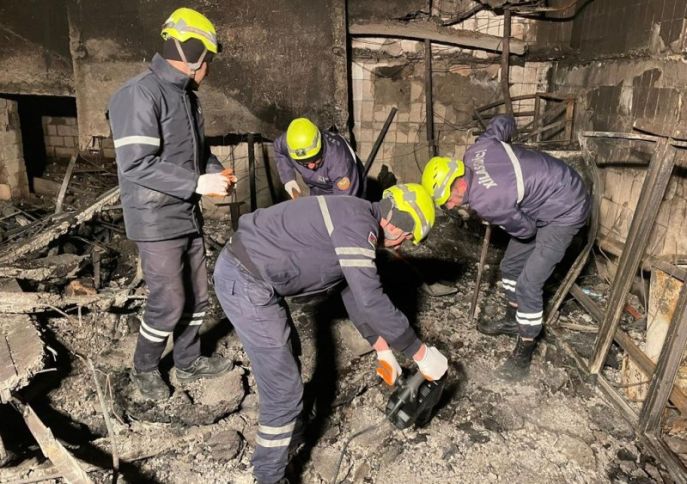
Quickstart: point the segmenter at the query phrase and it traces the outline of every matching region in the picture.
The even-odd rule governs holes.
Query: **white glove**
[[[393,386],[396,380],[401,374],[402,370],[391,350],[388,349],[377,352],[377,360],[378,358],[376,372],[385,382],[388,386]]]
[[[204,174],[199,176],[197,185],[195,192],[201,195],[218,195],[223,196],[227,194],[229,185],[229,179],[221,173],[215,173],[211,174]]]
[[[446,357],[438,351],[439,350],[432,346],[433,347],[427,347],[424,355],[422,359],[416,362],[419,370],[427,380],[431,381],[438,380],[445,374],[448,368],[448,361]]]
[[[284,188],[291,198],[297,198],[301,195],[301,191],[299,186],[297,182],[295,180],[291,180],[284,185]],[[294,194],[294,189],[296,193],[296,195],[294,195]]]

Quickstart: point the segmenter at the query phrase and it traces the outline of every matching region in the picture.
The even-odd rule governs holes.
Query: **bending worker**
[[[149,293],[135,351],[131,378],[145,398],[165,399],[171,394],[157,368],[168,339],[174,333],[174,363],[179,382],[218,375],[231,368],[231,361],[216,357],[208,358],[200,355],[199,330],[208,305],[208,284],[204,245],[201,230],[200,195],[227,193],[232,180],[220,173],[223,167],[205,144],[201,110],[195,91],[208,74],[208,63],[218,51],[215,27],[204,15],[187,8],[181,8],[174,11],[164,24],[161,33],[164,40],[162,55],[156,53],[147,71],[130,80],[113,95],[109,104],[109,117],[113,136],[127,237],[137,243],[144,276]]]
[[[307,118],[297,118],[290,123],[287,131],[276,139],[274,144],[277,166],[282,183],[291,198],[295,198],[301,195],[301,191],[296,180],[296,173],[300,174],[310,190],[310,195],[344,195],[361,196],[363,189],[361,166],[354,151],[343,137],[337,133],[321,130]]]
[[[489,335],[518,335],[515,349],[501,369],[504,376],[516,379],[527,376],[537,337],[542,329],[543,307],[543,286],[563,257],[575,234],[585,225],[591,208],[590,197],[580,176],[563,162],[544,153],[510,145],[509,141],[517,128],[513,116],[500,115],[493,118],[486,130],[465,153],[463,162],[442,157],[431,158],[424,169],[422,181],[439,206],[444,205],[447,209],[466,204],[483,220],[501,227],[511,238],[500,266],[503,288],[507,301],[505,318],[478,322],[478,331]]]
[[[315,196],[275,205],[243,216],[238,230],[218,258],[214,275],[216,293],[224,311],[235,328],[249,358],[258,387],[260,413],[255,452],[252,461],[258,483],[274,483],[283,478],[293,433],[302,409],[303,385],[291,347],[290,330],[282,297],[323,291],[344,280],[348,285],[342,292],[343,302],[354,325],[377,352],[380,367],[378,371],[388,384],[393,384],[401,369],[390,348],[413,358],[426,379],[440,379],[447,370],[447,359],[434,347],[428,347],[419,340],[404,314],[395,307],[384,292],[375,266],[375,251],[379,243],[392,248],[409,239],[417,244],[426,236],[434,222],[434,206],[428,193],[418,184],[396,185],[385,192],[383,200],[373,203],[350,196],[333,197]]]

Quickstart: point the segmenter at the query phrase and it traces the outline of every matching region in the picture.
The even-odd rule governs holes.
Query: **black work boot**
[[[525,340],[518,336],[515,348],[512,353],[499,369],[498,372],[502,378],[513,381],[517,381],[526,377],[529,373],[532,356],[537,344],[535,340]]]
[[[478,321],[477,326],[478,331],[486,335],[494,336],[503,334],[505,335],[514,336],[518,335],[518,324],[516,320],[516,316],[517,308],[509,304],[507,306],[505,315],[499,319],[490,319]]]
[[[233,361],[214,354],[212,357],[199,356],[189,367],[181,369],[176,367],[176,377],[179,382],[188,382],[202,378],[213,378],[221,375],[227,372],[233,368]]]
[[[169,398],[171,394],[170,389],[162,378],[158,369],[146,372],[139,372],[133,367],[130,372],[130,377],[132,381],[136,386],[144,398],[155,400],[163,400]]]

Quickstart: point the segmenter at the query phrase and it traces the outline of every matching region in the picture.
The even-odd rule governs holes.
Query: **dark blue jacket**
[[[286,135],[282,134],[274,142],[274,148],[278,170],[283,185],[295,179],[297,171],[309,187],[312,195],[345,195],[360,196],[362,189],[362,174],[361,167],[354,152],[348,143],[341,135],[321,130],[323,146],[323,163],[315,170],[311,170],[299,164],[290,158],[286,144]]]
[[[403,313],[395,307],[383,290],[377,271],[375,260],[377,241],[379,235],[381,215],[377,204],[349,196],[314,196],[300,198],[246,214],[240,218],[238,231],[232,236],[231,249],[236,255],[247,255],[261,279],[271,285],[279,295],[288,296],[319,292],[345,279],[353,295],[355,308],[347,308],[350,315],[357,315],[395,349],[411,356],[421,346],[417,336]]]
[[[156,53],[147,71],[130,80],[113,95],[109,104],[109,116],[115,148],[126,232],[129,239],[137,241],[156,241],[169,239],[200,231],[202,222],[198,206],[199,196],[194,193],[200,174],[220,172],[224,168],[205,144],[203,116],[197,96],[191,88],[189,77],[173,67]]]
[[[512,116],[500,115],[493,118],[484,134],[479,137],[475,143],[466,150],[464,157],[468,190],[463,200],[485,221],[499,226],[512,236],[518,238],[530,238],[536,234],[537,228],[550,224],[568,226],[582,226],[588,217],[591,205],[590,198],[582,179],[576,171],[560,160],[541,152],[507,144],[516,128],[515,120]],[[508,154],[508,149],[512,149],[513,159]]]

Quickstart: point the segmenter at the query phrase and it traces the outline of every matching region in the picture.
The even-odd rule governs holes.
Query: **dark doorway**
[[[72,97],[52,96],[24,95],[0,94],[0,96],[17,102],[20,120],[23,150],[30,187],[33,191],[33,178],[43,176],[47,162],[47,157],[45,143],[45,135],[42,120],[43,116],[68,117],[77,117],[76,99]]]

